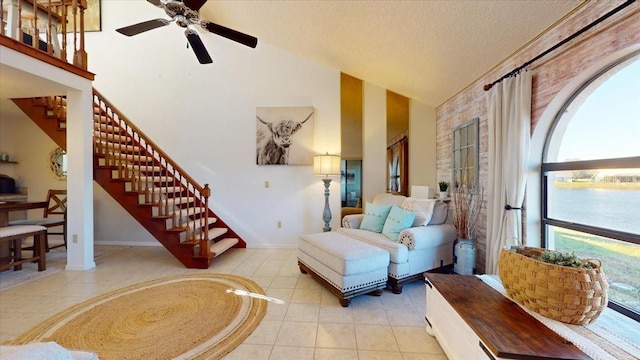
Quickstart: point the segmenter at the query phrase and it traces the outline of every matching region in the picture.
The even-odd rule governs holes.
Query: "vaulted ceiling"
[[[257,37],[261,41],[339,70],[353,76],[433,106],[438,106],[502,61],[584,2],[584,0],[483,0],[361,1],[278,0],[220,1],[209,0],[200,10],[200,17]]]
[[[585,0],[424,0],[417,1],[365,0],[254,0],[220,1],[208,0],[200,10],[200,17],[257,37],[261,41],[435,107],[441,104],[505,59],[529,41],[547,29],[575,8],[583,4]],[[41,92],[54,84],[42,79],[24,80],[25,74],[14,74],[14,70],[2,65],[0,80],[0,113],[5,116],[12,111],[18,112],[17,108],[8,102],[8,98],[29,96],[35,88]]]

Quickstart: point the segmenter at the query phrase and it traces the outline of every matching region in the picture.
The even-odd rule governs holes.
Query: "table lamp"
[[[337,155],[330,155],[327,153],[323,155],[316,155],[314,158],[314,166],[313,171],[314,175],[326,176],[322,180],[324,183],[324,189],[325,202],[323,214],[323,220],[325,224],[323,228],[323,232],[331,231],[330,222],[332,218],[329,203],[329,195],[330,193],[329,188],[331,180],[330,176],[340,175],[341,166],[341,158]]]

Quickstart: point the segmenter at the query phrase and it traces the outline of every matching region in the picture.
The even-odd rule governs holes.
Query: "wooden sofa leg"
[[[348,307],[350,303],[350,300],[352,299],[341,299],[343,298],[339,299],[339,302],[342,307]]]
[[[400,283],[399,283],[397,279],[390,278],[389,280],[389,284],[393,293],[396,294],[400,294],[402,293],[403,285]]]
[[[373,296],[381,296],[383,294],[383,290],[381,289],[377,289],[369,293],[368,294],[368,295]]]

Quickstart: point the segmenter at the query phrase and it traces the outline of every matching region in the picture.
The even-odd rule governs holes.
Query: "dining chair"
[[[45,248],[47,252],[51,249],[57,248],[62,246],[67,247],[67,240],[66,236],[67,230],[67,215],[67,190],[57,190],[49,189],[47,196],[47,205],[44,209],[42,218],[9,221],[9,226],[18,225],[38,225],[46,227],[47,231],[45,239]],[[61,235],[64,243],[53,246],[49,246],[49,237],[52,235]],[[51,228],[60,228],[62,230],[52,231]],[[25,250],[31,249],[31,247],[26,247]]]

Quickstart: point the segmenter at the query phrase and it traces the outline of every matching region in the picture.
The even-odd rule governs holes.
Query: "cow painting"
[[[313,107],[296,107],[292,108],[258,108],[256,117],[257,123],[257,131],[256,164],[261,165],[310,165],[313,161],[312,143],[313,125],[312,117],[314,113]]]

